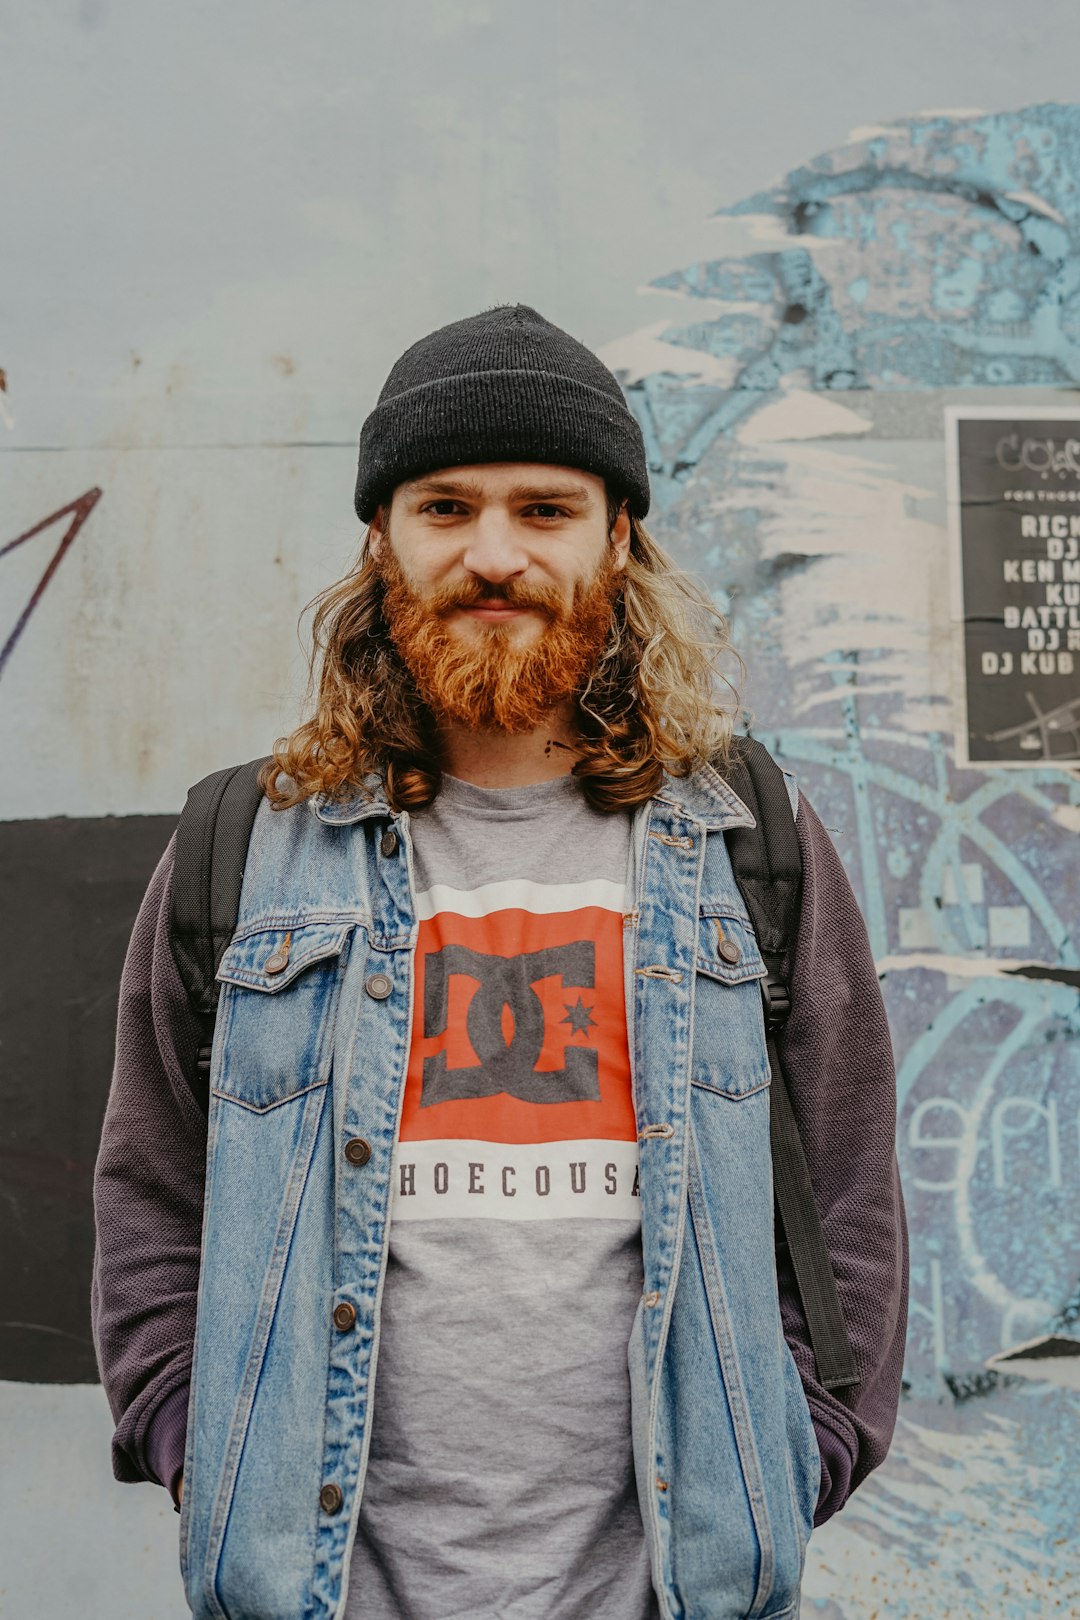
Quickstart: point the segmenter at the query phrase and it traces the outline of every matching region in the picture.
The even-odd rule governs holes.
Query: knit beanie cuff
[[[615,496],[628,499],[631,513],[644,518],[650,504],[648,469],[642,432],[613,374],[585,347],[527,306],[505,306],[451,324],[413,345],[395,365],[361,431],[354,505],[360,520],[368,523],[400,482],[446,467],[512,461],[544,463],[582,469],[604,479]]]

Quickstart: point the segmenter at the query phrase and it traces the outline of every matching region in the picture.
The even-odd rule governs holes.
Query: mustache
[[[493,585],[474,577],[445,585],[423,597],[424,608],[433,616],[444,616],[456,610],[495,603],[521,610],[535,609],[552,617],[560,617],[565,610],[563,599],[556,588],[536,583],[528,584],[511,579],[499,585]]]

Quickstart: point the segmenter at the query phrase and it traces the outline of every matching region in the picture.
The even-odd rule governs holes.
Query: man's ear
[[[621,570],[625,568],[629,554],[631,539],[631,522],[627,503],[624,499],[610,534],[610,542],[615,552],[617,569]]]
[[[370,555],[374,557],[378,556],[384,542],[384,534],[385,514],[384,507],[381,502],[377,507],[368,527],[366,547]]]

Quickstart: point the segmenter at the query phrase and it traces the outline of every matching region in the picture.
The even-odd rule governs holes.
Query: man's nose
[[[507,515],[497,512],[486,512],[481,514],[471,529],[462,559],[463,566],[476,576],[494,585],[500,585],[524,572],[528,565],[529,559],[521,540]]]

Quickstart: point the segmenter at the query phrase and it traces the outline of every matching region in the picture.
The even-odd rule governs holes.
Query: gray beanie
[[[578,467],[606,479],[617,495],[628,497],[631,513],[644,518],[651,500],[642,432],[613,373],[589,349],[527,305],[507,303],[450,323],[413,343],[394,364],[360,433],[355,505],[360,520],[368,523],[398,483],[436,468],[494,461],[531,461]]]

